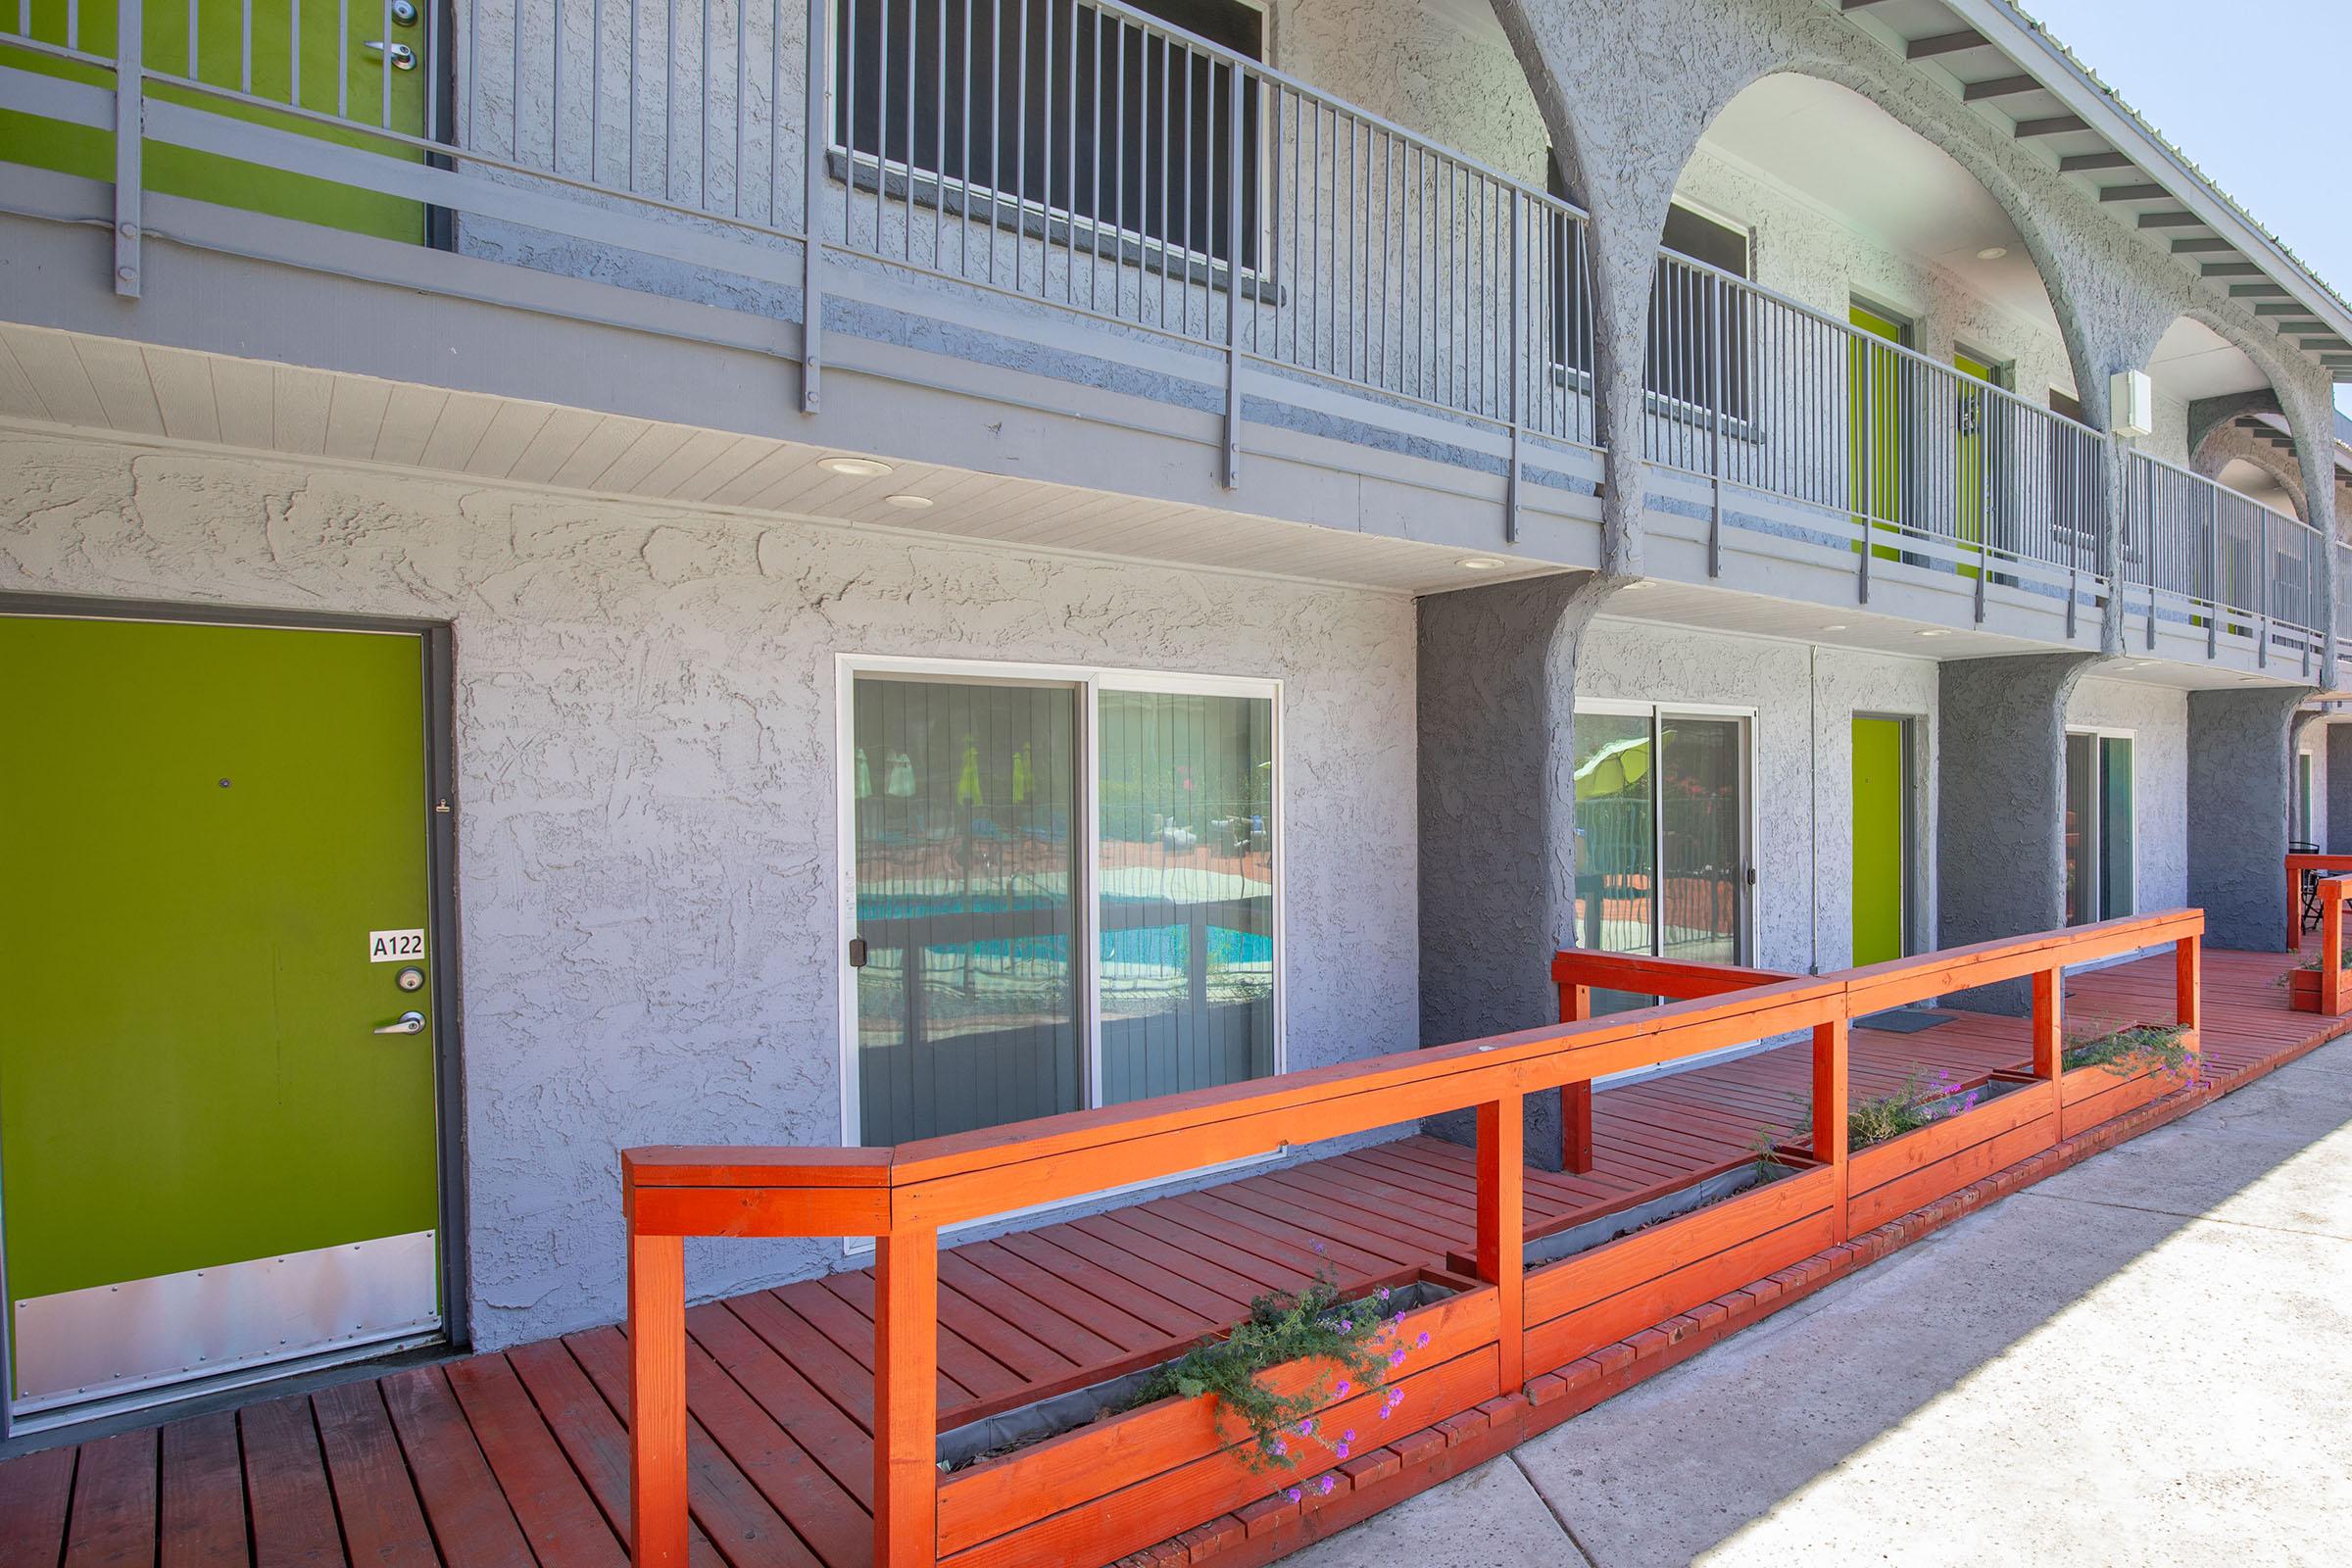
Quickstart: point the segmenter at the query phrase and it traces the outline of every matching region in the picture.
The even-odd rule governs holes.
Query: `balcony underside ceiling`
[[[1436,592],[1552,568],[1530,561],[1476,572],[1461,567],[1464,547],[1295,523],[1033,479],[895,460],[883,476],[841,476],[818,466],[841,449],[497,396],[12,323],[0,323],[0,422],[304,462],[316,461],[753,515],[786,516],[1174,565],[1240,571],[1403,593]]]
[[[2290,298],[2309,309],[2307,318],[2272,317],[2282,350],[2315,356],[2340,380],[2352,377],[2352,309],[2272,235],[2193,170],[2184,157],[2048,36],[1998,0],[1822,0],[1909,63],[1913,70],[2071,178],[2109,220],[2125,224],[2227,295]]]

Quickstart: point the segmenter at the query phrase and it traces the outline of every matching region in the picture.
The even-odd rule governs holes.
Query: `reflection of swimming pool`
[[[1105,966],[1138,970],[1190,968],[1190,921],[1177,910],[1165,911],[1178,917],[1149,924],[1125,925],[1140,909],[1155,915],[1166,909],[1163,901],[1111,898],[1103,903],[1120,909],[1120,928],[1102,932],[1099,961]],[[861,897],[858,902],[858,922],[874,937],[877,924],[966,914],[1053,915],[1064,907],[1060,899],[977,900],[972,909],[962,898]],[[1068,937],[1061,934],[1039,934],[960,943],[925,943],[925,953],[935,957],[964,955],[1022,963],[1064,965],[1068,959]],[[1209,967],[1271,966],[1272,939],[1264,934],[1212,923],[1205,927]]]

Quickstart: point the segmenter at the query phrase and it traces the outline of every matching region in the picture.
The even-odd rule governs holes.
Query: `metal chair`
[[[2322,905],[2317,890],[2322,873],[2313,869],[2305,869],[2300,878],[2303,904],[2301,912],[2302,928],[2307,931],[2318,928],[2323,916]],[[2304,841],[2289,841],[2287,848],[2289,854],[2317,854],[2322,853],[2317,845]]]

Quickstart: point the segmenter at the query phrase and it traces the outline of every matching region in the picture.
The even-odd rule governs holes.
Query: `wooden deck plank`
[[[428,1523],[448,1568],[532,1568],[534,1559],[510,1502],[504,1494],[440,1367],[399,1372],[381,1380],[386,1407],[413,1474]]]
[[[0,1484],[0,1568],[57,1568],[62,1556],[77,1454],[75,1446],[66,1446],[31,1454],[13,1462],[3,1473],[6,1484]]]
[[[543,1565],[563,1564],[566,1568],[619,1568],[626,1562],[619,1537],[602,1513],[506,1357],[486,1354],[458,1361],[446,1368],[450,1388],[529,1545]]]
[[[394,1568],[436,1568],[438,1558],[377,1383],[354,1382],[319,1389],[312,1396],[321,1447],[350,1557],[356,1562]]]
[[[161,1431],[159,1552],[160,1568],[229,1568],[249,1562],[245,1495],[236,1415],[229,1411],[216,1411],[170,1424]]]
[[[315,1413],[307,1397],[295,1396],[250,1405],[238,1412],[245,1476],[246,1500],[251,1512],[255,1568],[328,1568],[345,1562],[340,1526],[318,1437]]]
[[[74,1494],[63,1568],[134,1568],[156,1562],[159,1434],[151,1429],[121,1433],[81,1445]]]

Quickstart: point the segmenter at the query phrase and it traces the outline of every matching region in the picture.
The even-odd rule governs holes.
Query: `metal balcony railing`
[[[117,287],[137,293],[143,148],[161,143],[366,194],[375,218],[454,214],[457,244],[627,282],[642,257],[778,313],[801,315],[804,406],[816,407],[826,292],[859,270],[945,281],[1099,321],[1202,358],[1222,384],[1227,475],[1238,473],[1243,368],[1333,382],[1379,400],[1509,433],[1515,518],[1521,435],[1597,449],[1596,358],[1585,217],[1574,207],[1252,60],[1108,0],[281,0],[232,9],[186,0],[88,12],[67,0],[23,0],[0,17],[0,104],[103,129],[144,125],[114,143]],[[1988,581],[2064,594],[2070,607],[2114,591],[2219,635],[2314,637],[2328,560],[2300,523],[2136,453],[2116,464],[2105,436],[2004,390],[1701,263],[1661,254],[1645,352],[1644,458],[1714,485],[1717,569],[1726,487],[1796,503],[1853,551],[1865,597],[1876,561],[1970,574],[1981,619]],[[2118,471],[2126,488],[2121,550],[2111,543],[2106,490]],[[178,193],[264,206],[234,188]]]
[[[1644,455],[1653,463],[1849,518],[1864,582],[1877,559],[1941,566],[1973,576],[1980,619],[1988,581],[2062,583],[2067,593],[2102,591],[2102,579],[2146,591],[2149,646],[2161,614],[2205,627],[2210,651],[2224,631],[2299,651],[2313,649],[2326,598],[2326,542],[2298,520],[2185,469],[2124,448],[2121,553],[2108,545],[2109,437],[1988,382],[1701,263],[1667,252],[1658,261],[1644,364]]]

